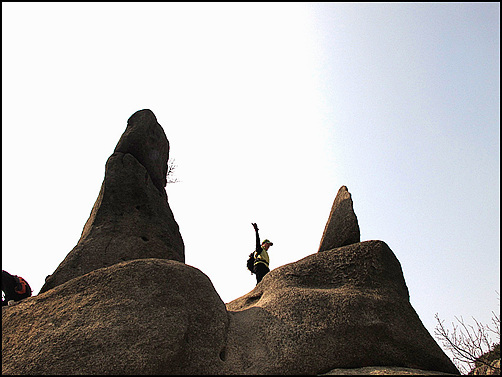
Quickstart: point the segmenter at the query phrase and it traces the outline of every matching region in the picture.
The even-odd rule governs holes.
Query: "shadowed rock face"
[[[407,289],[398,260],[383,241],[369,241],[315,254],[271,271],[254,290],[224,306],[209,280],[200,270],[178,262],[156,259],[144,259],[120,263],[71,280],[47,292],[2,309],[2,372],[16,374],[60,374],[65,373],[102,374],[322,374],[338,369],[357,368],[369,366],[394,366],[452,373],[459,373],[424,327],[409,302]]]
[[[151,110],[145,109],[137,112],[129,118],[126,129],[116,146],[114,152],[128,153],[133,155],[137,159],[139,163],[145,167],[153,183],[163,195],[165,193],[164,188],[166,186],[167,166],[169,155],[169,142],[162,128]]]
[[[356,215],[353,209],[353,204],[351,195],[348,191],[346,186],[342,186],[339,190],[336,196],[329,215],[321,240],[319,248],[319,252],[360,242],[360,232]]]
[[[184,262],[184,245],[179,229],[169,205],[165,189],[154,184],[150,171],[156,174],[167,170],[168,145],[163,130],[157,122],[153,123],[154,117],[150,110],[144,110],[137,113],[130,118],[128,127],[118,144],[129,148],[115,148],[133,152],[150,167],[149,171],[133,154],[116,152],[106,161],[105,176],[99,194],[77,244],[58,267],[54,273],[48,277],[40,292],[40,294],[58,285],[96,269],[109,266],[124,261],[145,258],[162,258]],[[157,158],[157,165],[153,164],[153,160],[148,158],[149,154],[141,143],[146,143],[156,149],[161,157]],[[153,129],[152,135],[158,137],[156,146],[153,140],[145,141],[139,136],[139,130],[146,132]],[[147,123],[142,125],[141,119]]]

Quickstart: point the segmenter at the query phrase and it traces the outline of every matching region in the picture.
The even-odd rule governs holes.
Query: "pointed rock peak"
[[[157,120],[153,112],[149,108],[135,112],[128,120],[127,127],[116,146],[114,152],[128,153],[133,155],[146,169],[157,189],[163,193],[167,182],[167,164],[169,156],[169,143],[163,129]]]
[[[130,117],[126,129],[118,143],[114,153],[108,158],[105,167],[105,175],[100,191],[77,244],[68,254],[55,271],[46,280],[40,294],[46,291],[84,274],[128,260],[155,258],[185,262],[184,243],[176,221],[169,205],[164,187],[166,178],[169,144],[163,130],[150,110],[141,110]]]
[[[360,242],[360,231],[356,215],[353,209],[353,204],[351,196],[346,186],[342,186],[339,190],[336,196],[327,222],[323,233],[318,252],[324,251]]]
[[[133,122],[145,123],[150,122],[157,123],[157,120],[153,112],[149,109],[142,109],[144,110],[139,110],[132,115],[130,117],[128,120],[128,124],[135,123]]]

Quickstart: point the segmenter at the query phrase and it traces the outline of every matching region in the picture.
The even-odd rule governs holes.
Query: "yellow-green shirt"
[[[260,254],[257,254],[255,250],[254,256],[255,260],[254,265],[258,264],[259,263],[264,263],[268,268],[269,264],[269,256],[266,250],[262,248],[262,250]]]

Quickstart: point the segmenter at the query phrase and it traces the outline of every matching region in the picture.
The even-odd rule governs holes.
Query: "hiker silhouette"
[[[250,256],[250,261],[252,256],[253,266],[252,273],[256,274],[257,285],[269,271],[270,273],[269,264],[269,258],[268,251],[270,247],[274,244],[267,239],[260,243],[259,231],[258,227],[256,223],[252,223],[255,233],[256,241],[255,250]]]
[[[6,271],[2,269],[2,279],[1,288],[3,293],[2,298],[2,306],[7,306],[10,300],[19,301],[32,295],[32,291],[29,285],[23,278],[16,275],[11,275]]]

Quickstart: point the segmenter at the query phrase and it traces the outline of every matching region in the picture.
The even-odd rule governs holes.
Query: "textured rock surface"
[[[408,293],[399,262],[383,241],[368,241],[312,255],[271,271],[254,290],[226,305],[220,299],[208,278],[198,270],[179,262],[155,259],[147,259],[125,262],[94,271],[13,306],[2,309],[2,370],[3,374],[82,373],[108,374],[309,374],[336,373],[336,369],[359,368],[384,365],[457,374],[457,370],[426,330],[409,302]]]
[[[184,262],[184,244],[176,221],[170,208],[164,188],[160,190],[155,186],[147,169],[130,153],[114,152],[106,162],[105,175],[99,194],[77,244],[60,264],[53,274],[48,277],[40,292],[40,294],[58,285],[96,269],[109,266],[123,261],[144,258],[163,258]],[[129,149],[134,149],[131,136],[120,140],[128,140]],[[145,118],[148,122],[152,121],[147,110]],[[164,164],[167,158],[163,157],[159,163]],[[138,136],[135,140],[140,144],[141,140]],[[135,133],[126,131],[129,136]],[[132,123],[138,126],[138,120]],[[132,124],[130,119],[128,128]],[[159,146],[159,150],[165,150]]]
[[[491,365],[484,365],[476,367],[471,371],[467,374],[472,375],[500,375],[501,373],[500,363],[500,359],[496,360],[494,360],[489,363]]]
[[[161,193],[165,193],[164,189],[167,181],[167,165],[169,157],[169,143],[164,131],[158,122],[153,112],[148,109],[144,109],[135,113],[129,118],[126,129],[116,146],[114,152],[128,153],[133,155],[147,170],[153,183]]]
[[[339,368],[333,370],[323,375],[456,375],[442,372],[421,370],[419,369],[408,368],[387,366],[377,366],[373,367],[368,367],[347,369]]]
[[[474,367],[468,374],[471,375],[501,375],[500,364],[500,343],[498,343],[489,351],[486,352],[481,356],[475,360]]]
[[[353,209],[353,204],[351,195],[348,191],[346,186],[342,186],[339,190],[336,196],[329,215],[321,240],[319,248],[319,252],[360,242],[360,231],[356,215]]]
[[[253,326],[248,329],[256,334],[238,345],[230,343],[236,336],[229,334],[228,352],[244,344],[256,357],[249,358],[243,370],[247,373],[300,374],[316,374],[325,373],[336,368],[353,368],[378,365],[397,366],[450,373],[459,373],[425,328],[410,303],[399,260],[383,241],[367,241],[311,255],[294,263],[283,266],[271,271],[253,291],[227,304],[227,308],[232,314],[231,329],[244,327],[238,322],[249,323],[248,317],[255,317]]]
[[[221,370],[223,363],[219,356],[224,347],[228,318],[224,305],[207,277],[198,270],[179,262],[159,259],[144,259],[120,263],[110,267],[97,270],[72,280],[40,295],[21,301],[16,306],[2,308],[2,374],[184,374],[204,373],[211,374]]]

